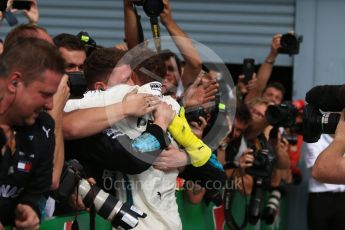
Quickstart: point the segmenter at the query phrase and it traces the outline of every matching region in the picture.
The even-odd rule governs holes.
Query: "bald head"
[[[4,44],[5,47],[14,42],[19,38],[35,38],[44,40],[54,45],[53,40],[51,37],[43,27],[40,27],[34,24],[25,24],[18,26],[11,30],[6,37]]]

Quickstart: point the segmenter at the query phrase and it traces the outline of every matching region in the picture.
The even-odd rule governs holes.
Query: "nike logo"
[[[205,147],[203,145],[199,147],[198,150],[200,150]]]

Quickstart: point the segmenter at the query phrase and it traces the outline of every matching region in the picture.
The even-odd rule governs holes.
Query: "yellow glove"
[[[193,133],[185,117],[185,111],[183,107],[181,107],[179,114],[174,117],[173,121],[169,124],[168,130],[177,143],[184,147],[187,152],[191,157],[192,165],[196,167],[199,167],[203,165],[208,161],[210,157],[212,152],[210,148],[201,140]]]

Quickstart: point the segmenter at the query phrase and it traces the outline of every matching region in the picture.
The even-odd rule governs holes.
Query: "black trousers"
[[[309,193],[308,202],[308,210],[307,214],[308,222],[308,230],[345,230],[345,192],[334,193],[332,192],[324,192],[322,193]]]

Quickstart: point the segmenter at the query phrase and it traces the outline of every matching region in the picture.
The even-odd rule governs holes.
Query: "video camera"
[[[306,100],[309,104],[302,108],[303,112],[301,114],[301,108],[297,108],[294,104],[290,104],[270,105],[266,112],[267,122],[274,126],[289,128],[293,128],[303,136],[304,142],[313,143],[318,141],[321,134],[334,134],[341,115],[334,112],[338,112],[345,108],[345,85],[325,85],[323,86],[317,86],[311,89],[306,95]],[[302,127],[297,127],[301,124],[296,122],[296,118],[300,114],[303,118]],[[332,112],[323,112],[325,111],[334,111]]]
[[[131,229],[137,226],[139,222],[138,218],[145,218],[147,215],[133,206],[122,202],[111,195],[105,192],[96,185],[91,185],[85,178],[85,174],[82,165],[76,160],[69,160],[71,161],[65,162],[64,169],[62,174],[59,188],[56,194],[56,199],[61,202],[66,201],[74,191],[76,189],[78,190],[78,194],[81,196],[86,207],[91,207],[93,204],[97,213],[105,219],[111,222],[114,227],[116,228],[120,226],[125,229]]]
[[[291,33],[287,33],[282,35],[280,42],[281,47],[278,50],[279,53],[293,55],[298,54],[299,52],[300,43],[301,43],[303,39],[302,36],[297,36],[297,34]]]

